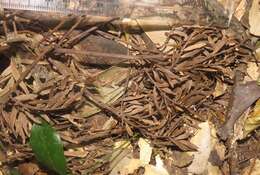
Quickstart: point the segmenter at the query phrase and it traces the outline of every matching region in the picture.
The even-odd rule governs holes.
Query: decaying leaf
[[[249,133],[253,131],[260,126],[260,100],[258,100],[255,105],[252,112],[249,114],[244,124],[244,130],[243,128],[244,134],[243,132],[244,136],[245,136],[249,134]]]

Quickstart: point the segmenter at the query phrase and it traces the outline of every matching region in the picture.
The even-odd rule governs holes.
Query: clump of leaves
[[[46,123],[41,124],[43,125],[34,125],[32,128],[30,139],[30,144],[35,155],[37,159],[42,165],[51,170],[59,174],[60,175],[66,175],[67,169],[67,165],[66,160],[64,154],[63,145],[58,134],[56,132],[51,126]]]

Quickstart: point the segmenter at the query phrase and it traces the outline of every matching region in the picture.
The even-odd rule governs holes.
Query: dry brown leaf
[[[213,95],[215,98],[220,96],[224,94],[226,92],[227,86],[225,83],[218,81],[216,83],[215,89],[213,93]]]
[[[35,175],[40,169],[38,165],[33,163],[23,163],[22,165],[21,163],[18,167],[19,173],[21,173],[21,175]]]
[[[22,102],[36,99],[38,95],[34,94],[24,94],[22,95],[16,96],[15,99]]]
[[[188,166],[193,160],[193,156],[190,156],[187,152],[173,151],[170,156],[171,157],[165,159],[171,161],[172,164],[177,167],[182,168]]]
[[[20,76],[20,72],[18,71],[16,61],[15,63],[14,59],[11,59],[11,65],[10,63],[11,67],[11,71],[13,76],[16,81],[19,80]]]
[[[72,157],[85,158],[87,155],[89,153],[82,148],[81,149],[73,150],[69,150],[64,152],[64,155],[70,157]]]
[[[220,51],[222,48],[227,42],[227,41],[223,39],[214,44],[214,48],[213,46],[214,49],[212,53],[212,55],[213,55]]]
[[[10,91],[14,85],[15,81],[14,78],[10,78],[6,85],[5,85],[4,89],[0,89],[0,102],[3,101],[5,101],[5,99],[8,99],[10,94],[9,95]]]
[[[129,68],[125,68],[112,66],[112,67],[103,71],[97,75],[96,79],[97,80],[93,83],[95,87],[103,87],[107,85],[107,86],[116,85],[120,82],[128,77],[130,71]]]
[[[189,51],[202,48],[203,47],[207,45],[207,43],[203,42],[200,42],[196,43],[185,48],[183,51]]]
[[[126,122],[125,127],[127,132],[129,136],[133,136],[134,134],[132,130]]]
[[[235,11],[234,15],[240,22],[241,19],[244,15],[246,11],[246,8],[248,4],[247,0],[240,0],[240,2],[237,7]]]
[[[21,137],[23,143],[27,142],[26,141],[26,139],[29,135],[29,132],[31,128],[32,127],[30,122],[26,116],[23,112],[19,112],[17,118],[17,120],[15,124],[15,130],[17,134]]]
[[[188,58],[193,57],[200,52],[202,51],[200,50],[193,50],[191,51],[186,53],[181,56],[181,58]]]
[[[58,69],[56,70],[60,73],[65,77],[68,77],[69,76],[74,74],[70,71],[72,70],[70,69],[64,64],[59,61],[53,59],[49,59],[49,60],[53,65],[55,69]]]
[[[115,118],[110,117],[104,124],[102,128],[104,130],[109,130],[114,128],[117,124],[118,123],[117,120],[113,119]]]
[[[21,76],[20,74],[21,74],[19,70],[18,71],[18,66],[16,62],[15,63],[15,58],[14,58],[12,59],[11,60],[11,64],[10,64],[12,72],[13,78],[14,76],[15,81],[18,81],[19,80]],[[19,85],[23,90],[24,92],[28,94],[29,92],[29,91],[25,83],[22,81]]]
[[[32,121],[37,124],[41,124],[41,122],[40,118],[37,118],[39,117],[30,113],[31,112],[24,111],[25,115]]]

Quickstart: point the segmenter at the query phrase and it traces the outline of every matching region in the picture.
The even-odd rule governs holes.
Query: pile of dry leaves
[[[163,158],[169,174],[201,173],[207,168],[196,170],[194,162],[204,163],[194,154],[187,154],[193,152],[202,151],[212,165],[218,167],[218,172],[225,174],[236,174],[249,164],[249,160],[256,156],[255,152],[259,151],[259,147],[252,147],[249,153],[245,151],[253,143],[259,139],[259,134],[236,143],[237,135],[233,129],[236,121],[244,112],[251,113],[249,108],[260,96],[260,90],[254,78],[246,82],[242,78],[249,75],[248,68],[256,66],[253,45],[250,37],[231,30],[205,26],[186,26],[178,27],[163,33],[163,43],[155,43],[149,33],[141,32],[137,34],[122,33],[106,30],[113,19],[84,30],[77,30],[83,19],[78,17],[70,21],[69,29],[64,30],[64,25],[69,26],[64,19],[54,28],[48,31],[40,23],[23,18],[17,17],[15,13],[7,13],[1,22],[0,33],[0,132],[1,150],[0,155],[1,169],[5,172],[8,168],[18,166],[22,174],[44,174],[44,170],[35,164],[34,156],[28,142],[33,124],[39,124],[45,121],[56,129],[63,142],[69,168],[73,174],[96,173],[106,174],[112,170],[110,158],[115,151],[114,146],[118,140],[129,140],[133,147],[134,157],[139,157],[140,148],[137,144],[138,138],[142,137],[150,141],[154,148],[151,162],[155,162],[157,153]],[[209,138],[212,148],[208,151],[193,139],[205,127],[207,134],[214,132],[214,142]],[[212,137],[202,132],[201,140]],[[140,169],[130,173],[134,174],[143,173]]]

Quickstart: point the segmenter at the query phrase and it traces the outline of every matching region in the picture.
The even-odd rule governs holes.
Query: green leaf
[[[45,123],[41,125],[34,125],[31,132],[30,140],[30,144],[35,155],[38,161],[44,166],[49,169],[54,171],[60,175],[66,175],[67,168],[66,161],[64,154],[63,146],[59,136],[56,132],[51,126],[46,123]]]

